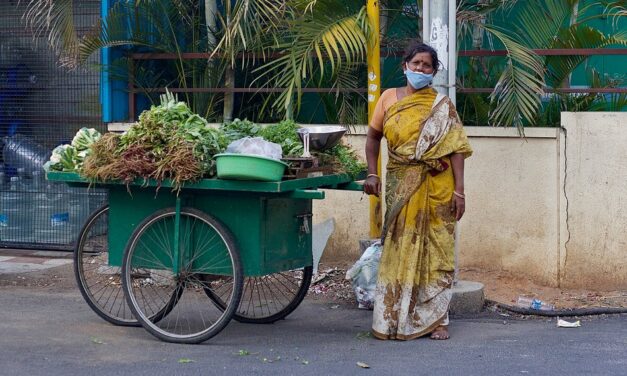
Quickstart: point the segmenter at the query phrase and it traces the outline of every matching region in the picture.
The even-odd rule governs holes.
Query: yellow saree
[[[383,237],[384,244],[379,269],[373,316],[373,334],[376,338],[407,340],[430,333],[436,326],[448,324],[448,308],[450,301],[454,267],[454,238],[455,218],[451,208],[454,185],[454,179],[449,157],[453,153],[459,153],[469,157],[472,152],[462,125],[449,98],[438,95],[432,88],[425,88],[400,100],[388,108],[384,121],[383,132],[388,144],[389,158],[386,181],[386,214]]]

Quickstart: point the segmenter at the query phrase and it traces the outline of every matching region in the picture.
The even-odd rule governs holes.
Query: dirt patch
[[[484,291],[487,299],[509,305],[515,305],[520,295],[534,297],[553,305],[558,309],[566,309],[600,307],[608,307],[627,308],[627,291],[594,291],[582,289],[565,289],[549,287],[540,285],[527,278],[517,276],[507,272],[487,271],[475,269],[460,269],[459,279],[481,282],[485,287]]]
[[[554,288],[540,285],[527,278],[523,278],[504,272],[486,271],[475,269],[461,269],[459,278],[484,283],[486,298],[503,304],[515,305],[519,295],[536,297],[560,309],[588,308],[593,307],[612,307],[627,308],[627,291],[593,291],[581,289],[566,289]],[[319,264],[318,273],[312,282],[307,298],[314,300],[347,306],[358,307],[350,281],[345,279],[346,270],[352,266],[352,262],[327,262]],[[0,274],[0,288],[15,286],[19,287],[36,288],[40,290],[54,292],[64,292],[77,289],[73,271],[72,264],[69,264],[29,273],[5,274]]]
[[[25,273],[0,274],[0,287],[9,287],[13,286],[20,287],[30,287],[52,292],[62,292],[77,289],[72,264],[66,264],[66,265]]]
[[[534,297],[553,305],[558,309],[566,309],[602,307],[627,308],[627,291],[594,291],[582,289],[563,289],[544,286],[538,284],[527,278],[521,278],[506,272],[494,272],[475,269],[461,269],[460,274],[460,279],[480,282],[484,284],[486,298],[499,303],[510,305],[515,305],[520,295]],[[344,279],[347,269],[353,266],[351,262],[328,262],[319,264],[318,283],[313,283],[309,291],[308,298],[353,306],[357,305],[350,281]]]
[[[346,271],[352,264],[346,263],[320,263],[318,269],[318,274],[314,276],[307,296],[309,299],[344,305],[357,306],[354,293],[350,281],[345,279]]]

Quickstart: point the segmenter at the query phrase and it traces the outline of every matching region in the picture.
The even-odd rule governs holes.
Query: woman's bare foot
[[[450,338],[448,330],[446,326],[439,325],[441,326],[436,327],[432,333],[431,334],[430,338],[436,340],[446,340]]]

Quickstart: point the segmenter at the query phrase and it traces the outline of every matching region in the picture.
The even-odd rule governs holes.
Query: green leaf
[[[97,337],[91,337],[91,342],[97,344],[102,345],[107,343],[105,342],[101,339]]]

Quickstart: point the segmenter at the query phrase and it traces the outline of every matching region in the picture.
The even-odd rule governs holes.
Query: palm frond
[[[613,35],[606,35],[597,29],[584,25],[576,24],[568,28],[563,29],[558,33],[556,38],[550,48],[560,49],[593,48],[602,48],[613,45],[627,46],[627,40],[625,32],[620,32]],[[546,62],[548,77],[548,84],[555,87],[560,85],[582,62],[586,61],[590,57],[581,55],[575,55],[573,56],[547,56]]]
[[[145,1],[136,4],[121,2],[115,4],[110,10],[106,17],[95,24],[90,31],[79,43],[76,64],[82,64],[92,55],[106,47],[129,46],[140,46],[147,47],[156,52],[171,52],[180,51],[179,39],[181,35],[177,31],[176,26],[180,21],[180,12],[174,7],[167,6],[164,0]]]
[[[530,48],[549,48],[561,28],[567,25],[572,13],[572,5],[570,1],[558,0],[529,0],[524,2],[524,6],[520,10],[515,25],[515,30],[523,43]]]
[[[23,16],[25,22],[33,31],[35,38],[47,33],[47,41],[51,48],[58,53],[72,56],[75,52],[78,41],[74,20],[74,0],[29,0],[26,6],[26,11]],[[18,1],[18,6],[21,2],[22,1]]]
[[[457,23],[457,36],[459,40],[463,40],[474,33],[476,29],[486,22],[490,23],[490,18],[496,14],[507,14],[519,0],[486,0],[478,1],[461,0],[457,7],[456,19]]]
[[[302,93],[301,89],[314,78],[315,71],[320,81],[328,74],[333,75],[346,64],[350,66],[355,63],[364,62],[369,30],[364,6],[356,13],[350,13],[346,8],[344,12],[336,13],[325,12],[320,9],[303,14],[300,19],[289,22],[294,36],[277,48],[288,52],[284,55],[267,63],[255,71],[259,73],[256,81],[265,80],[264,85],[285,88],[273,106],[288,109],[292,104],[296,93],[297,112],[300,107]],[[328,5],[329,0],[317,0],[313,7]]]
[[[482,26],[489,32],[501,41],[507,50],[506,65],[490,97],[497,105],[490,117],[494,125],[513,125],[521,129],[525,121],[532,121],[540,106],[540,97],[544,83],[544,70],[541,59],[530,49],[515,41],[502,30],[492,26]]]
[[[273,42],[267,43],[267,37],[274,37],[278,34],[280,26],[285,19],[289,9],[286,1],[264,0],[238,0],[233,8],[227,7],[225,14],[218,14],[218,19],[224,31],[221,38],[214,49],[214,53],[221,52],[228,56],[233,67],[238,53],[247,50],[261,54],[264,61]]]

